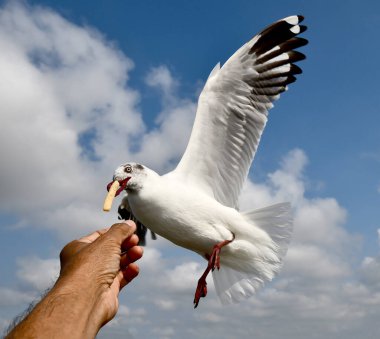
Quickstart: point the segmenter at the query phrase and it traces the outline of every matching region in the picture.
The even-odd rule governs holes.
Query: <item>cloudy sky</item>
[[[309,58],[301,64],[304,72],[273,109],[241,200],[242,209],[261,207],[280,201],[290,201],[294,207],[295,233],[281,274],[254,297],[238,305],[223,307],[216,298],[211,281],[209,294],[194,311],[192,301],[196,282],[206,263],[190,252],[173,246],[163,239],[148,243],[141,265],[141,276],[123,291],[118,316],[100,332],[99,338],[280,338],[376,338],[380,336],[378,317],[380,310],[380,156],[379,128],[380,94],[378,83],[380,52],[380,4],[377,0],[355,1],[204,1],[42,0],[38,1],[0,1],[0,242],[0,330],[54,281],[59,267],[57,257],[63,245],[74,238],[111,224],[116,220],[115,210],[108,215],[101,211],[106,186],[116,166],[128,160],[140,161],[162,173],[174,168],[186,145],[194,117],[197,97],[210,71],[218,61],[223,62],[242,44],[272,21],[293,14],[304,14],[309,29],[304,35],[311,42],[302,50]]]

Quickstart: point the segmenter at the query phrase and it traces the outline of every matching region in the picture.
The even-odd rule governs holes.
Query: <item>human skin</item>
[[[74,240],[65,246],[60,254],[61,268],[60,275],[52,289],[46,295],[35,307],[28,316],[11,331],[6,338],[94,338],[100,329],[104,325],[114,317],[118,309],[118,297],[120,290],[138,275],[139,269],[134,262],[142,257],[143,251],[141,247],[137,246],[139,239],[134,233],[136,226],[131,220],[123,223],[116,224],[107,229],[100,230],[78,240]]]

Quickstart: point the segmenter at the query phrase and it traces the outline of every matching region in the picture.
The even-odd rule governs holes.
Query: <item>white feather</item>
[[[256,80],[259,84],[260,75],[271,75],[276,81],[276,75],[281,78],[280,74],[288,73],[291,69],[289,57],[286,52],[272,58],[263,64],[256,64],[257,58],[267,54],[257,56],[256,53],[250,53],[250,48],[260,41],[258,35],[232,55],[220,70],[218,65],[212,71],[199,98],[197,112],[191,136],[186,150],[176,169],[176,174],[189,184],[197,186],[224,205],[237,208],[238,197],[248,172],[267,121],[268,110],[273,106],[272,102],[279,98],[279,94],[283,89],[273,89],[274,93],[268,91],[268,95],[255,94],[255,89],[252,85]],[[267,65],[289,59],[289,63],[273,68]],[[298,22],[298,16],[283,19],[289,23]],[[274,51],[278,50],[280,46],[275,46],[269,50]],[[239,167],[238,172],[232,163]]]
[[[254,294],[257,289],[263,285],[265,281],[270,281],[273,277],[280,270],[282,260],[287,251],[291,237],[292,231],[292,222],[291,207],[289,203],[281,203],[261,209],[242,214],[248,218],[252,224],[262,229],[269,235],[276,245],[275,250],[275,255],[278,260],[269,260],[264,263],[266,267],[256,270],[256,274],[252,274],[253,270],[249,272],[237,271],[232,267],[224,265],[218,270],[213,270],[213,279],[217,294],[223,304],[235,303],[249,297]],[[266,274],[261,274],[266,271]]]

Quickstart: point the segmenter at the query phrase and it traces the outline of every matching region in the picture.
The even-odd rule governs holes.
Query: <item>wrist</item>
[[[96,298],[90,293],[83,293],[66,280],[59,279],[54,286],[41,301],[37,304],[33,310],[21,323],[17,325],[9,335],[9,338],[56,338],[70,338],[74,339],[87,338],[95,338],[102,324],[99,316],[96,316]]]
[[[71,294],[76,294],[78,298],[85,299],[83,303],[87,305],[87,309],[91,315],[93,321],[99,328],[113,318],[117,311],[118,305],[118,301],[117,296],[119,291],[115,277],[118,273],[120,258],[120,248],[116,248],[112,254],[107,256],[107,260],[103,260],[102,265],[98,265],[95,256],[91,255],[90,260],[84,251],[80,251],[73,260],[68,260],[62,265],[60,275],[54,287],[55,290],[66,291]]]
[[[65,324],[63,331],[65,331],[61,338],[94,338],[102,325],[102,321],[99,314],[97,317],[96,306],[98,297],[96,291],[88,286],[83,287],[76,284],[75,282],[63,281],[59,279],[41,306],[45,308],[46,313],[57,323]]]

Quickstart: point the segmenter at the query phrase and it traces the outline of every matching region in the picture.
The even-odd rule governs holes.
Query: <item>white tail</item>
[[[242,214],[253,224],[266,232],[277,246],[276,254],[280,264],[287,251],[293,228],[290,203],[281,203],[264,208],[244,213]],[[237,271],[227,266],[223,266],[218,270],[213,271],[213,278],[217,294],[223,304],[236,303],[253,295],[259,287],[263,285],[265,281],[271,280],[268,276],[264,276],[257,271],[249,273]],[[270,264],[273,272],[272,276],[280,270],[281,265],[276,265]]]

